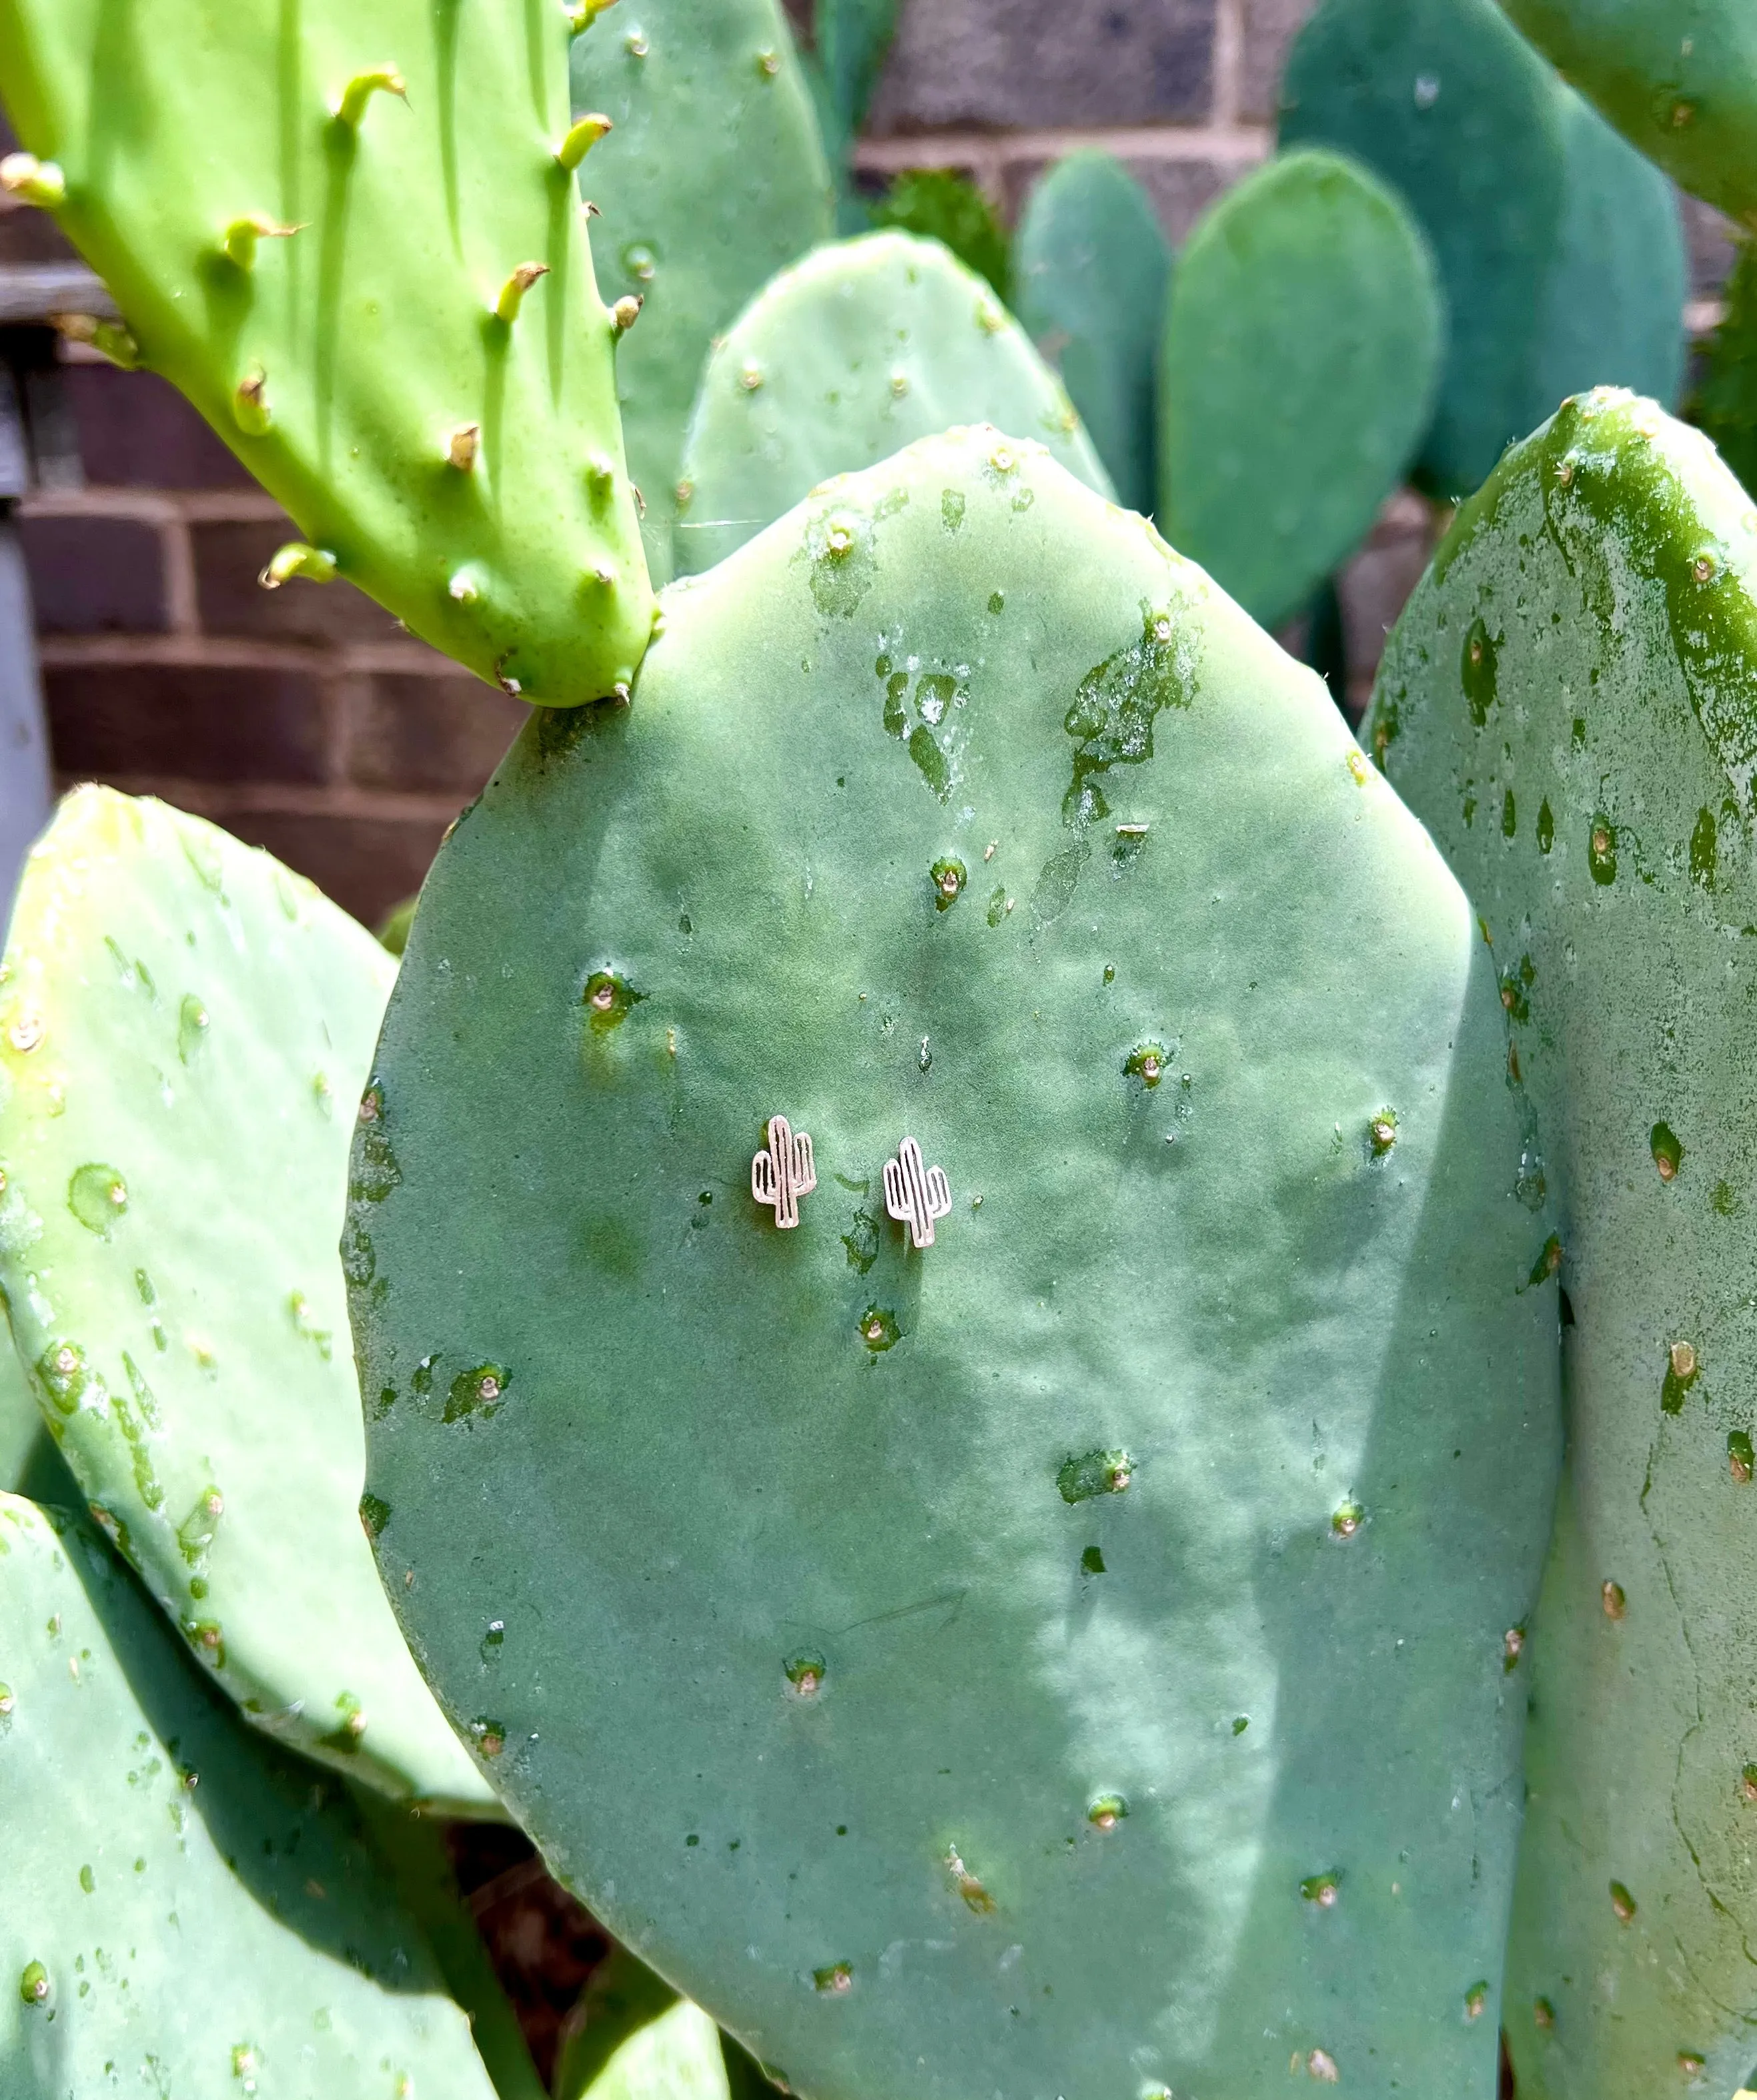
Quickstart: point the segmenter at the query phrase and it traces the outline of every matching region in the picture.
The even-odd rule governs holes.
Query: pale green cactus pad
[[[1512,20],[1643,153],[1671,174],[1682,187],[1757,231],[1757,12],[1742,0],[1502,0]]]
[[[718,2029],[707,2015],[678,1995],[624,1948],[613,1947],[607,1960],[594,1971],[579,2005],[568,2015],[554,2083],[556,2100],[731,2100],[727,2067]]]
[[[1757,1983],[1748,1951],[1757,1930],[1757,1752],[1750,1697],[1757,1656],[1757,1486],[1752,1485],[1757,1352],[1757,1154],[1750,1009],[1757,981],[1752,783],[1757,754],[1757,511],[1702,438],[1630,395],[1600,393],[1572,404],[1509,457],[1462,515],[1391,639],[1369,727],[1389,776],[1427,824],[1483,915],[1559,1220],[1570,1466],[1534,1635],[1530,1790],[1504,2010],[1522,2100],[1645,2100],[1675,2090],[1731,2094],[1757,2060]]]
[[[642,491],[647,559],[656,580],[669,578],[682,439],[709,346],[772,274],[833,233],[833,188],[810,99],[779,0],[625,0],[575,41],[571,67],[575,110],[607,115],[616,127],[586,161],[581,183],[601,215],[593,221],[593,251],[606,296],[643,300],[640,322],[617,351],[617,383],[632,476]]]
[[[0,977],[0,1282],[42,1410],[92,1509],[218,1682],[261,1727],[386,1791],[484,1812],[492,1797],[429,1697],[386,1604],[362,1528],[363,1439],[336,1247],[345,1208],[348,1143],[394,964],[362,929],[269,857],[163,805],[90,787],[71,794],[25,865]]]
[[[965,425],[991,424],[1011,438],[1041,442],[1087,486],[1110,496],[1111,485],[1062,386],[989,288],[938,243],[890,231],[819,248],[768,285],[716,347],[705,371],[684,448],[677,542],[678,572],[695,573],[719,562],[829,478],[870,466],[922,437]]]
[[[711,573],[675,587],[630,708],[536,719],[439,858],[388,1013],[357,1159],[351,1266],[382,1566],[436,1688],[553,1864],[628,1945],[816,2100],[1159,2090],[1282,2100],[1290,2060],[1357,2093],[1492,2100],[1525,1688],[1507,1648],[1534,1601],[1558,1455],[1555,1293],[1523,1288],[1552,1229],[1526,1177],[1493,966],[1462,894],[1322,690],[1141,518],[1105,504],[1036,446],[973,431],[930,439],[810,500]],[[753,1158],[786,1117],[797,1229],[753,1200]],[[913,1189],[934,1242],[914,1251],[886,1211]]]
[[[1272,628],[1290,618],[1366,536],[1383,502],[1401,483],[1428,428],[1444,343],[1444,315],[1434,265],[1423,235],[1396,196],[1355,163],[1325,151],[1282,154],[1235,187],[1196,227],[1181,258],[1166,315],[1160,357],[1159,526],[1178,549],[1199,562],[1258,620]]]
[[[12,168],[13,186],[42,195],[118,300],[138,358],[179,386],[294,518],[307,545],[290,573],[347,576],[418,634],[483,676],[549,704],[576,704],[627,684],[647,642],[653,610],[616,417],[612,317],[598,298],[572,172],[585,139],[569,135],[566,18],[551,0],[509,15],[408,0],[306,0],[295,11],[230,0],[135,0],[120,16],[109,0],[0,0],[0,84],[20,138],[53,173]]]
[[[1150,514],[1156,501],[1156,372],[1172,254],[1150,197],[1119,162],[1106,152],[1086,149],[1057,161],[1032,189],[1013,250],[1013,289],[1020,321],[1062,380],[1124,505]]]
[[[107,2092],[347,2100],[495,2100],[463,2015],[444,1996],[432,1957],[363,1839],[339,1785],[323,1782],[247,1729],[199,1681],[128,1576],[84,1522],[0,1493],[0,1814],[9,1895],[0,1924],[0,2087],[10,2100],[62,2100]]]

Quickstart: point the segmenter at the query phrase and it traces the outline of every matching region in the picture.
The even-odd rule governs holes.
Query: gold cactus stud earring
[[[935,1238],[934,1220],[948,1215],[951,1207],[950,1184],[942,1167],[925,1167],[920,1145],[912,1137],[904,1138],[896,1158],[886,1162],[882,1171],[886,1206],[890,1218],[908,1225],[915,1248],[920,1249],[933,1244]]]
[[[771,1116],[766,1127],[766,1146],[753,1157],[750,1185],[754,1200],[775,1210],[776,1228],[784,1230],[795,1229],[799,1222],[799,1199],[816,1189],[812,1140],[807,1132],[792,1131],[784,1116]]]

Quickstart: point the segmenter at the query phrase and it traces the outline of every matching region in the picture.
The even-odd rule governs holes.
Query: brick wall
[[[411,640],[346,585],[262,593],[254,578],[289,525],[164,382],[73,354],[66,370],[86,486],[34,495],[21,521],[37,607],[51,739],[63,780],[95,778],[166,796],[270,848],[369,921],[416,887],[447,823],[491,770],[523,711]],[[1210,199],[1268,152],[1281,55],[1312,0],[911,0],[859,162],[873,177],[911,165],[965,168],[1013,215],[1036,171],[1074,144],[1103,143],[1130,165],[1179,237]],[[1370,677],[1380,635],[1424,566],[1431,522],[1423,505],[1397,499],[1346,582],[1344,613],[1355,684]],[[40,214],[0,211],[0,264],[51,260],[64,253]],[[1710,298],[1726,266],[1725,240],[1710,214],[1695,213],[1699,294]]]

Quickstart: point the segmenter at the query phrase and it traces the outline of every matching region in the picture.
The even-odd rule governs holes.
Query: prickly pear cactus
[[[1400,484],[1428,426],[1442,351],[1444,320],[1433,262],[1420,232],[1395,196],[1355,164],[1328,152],[1283,154],[1238,185],[1199,224],[1184,249],[1166,314],[1160,368],[1160,527],[1179,550],[1202,564],[1256,619],[1271,628],[1288,619],[1365,537],[1385,498]]]
[[[1738,0],[1502,0],[1511,19],[1644,155],[1666,170],[1683,188],[1757,230],[1757,15]]]
[[[1450,338],[1433,421],[1420,456],[1423,476],[1443,495],[1466,494],[1481,484],[1507,445],[1551,413],[1561,395],[1604,382],[1631,386],[1674,402],[1683,372],[1684,242],[1675,202],[1663,179],[1614,138],[1514,32],[1492,0],[1323,0],[1294,43],[1283,82],[1279,132],[1282,145],[1327,145],[1357,157],[1402,195],[1433,245],[1446,294]]]
[[[731,2100],[727,2069],[718,2031],[708,2016],[678,1994],[624,1948],[613,1947],[608,1958],[593,1972],[580,2003],[567,2017],[554,2084],[556,2100]]]
[[[1554,1294],[1524,1288],[1552,1229],[1527,1184],[1492,962],[1461,894],[1321,689],[1141,519],[1107,505],[1034,446],[965,431],[832,484],[710,574],[674,588],[630,709],[536,718],[430,876],[385,1027],[358,1164],[354,1304],[383,1569],[436,1688],[554,1865],[625,1940],[800,2090],[836,2100],[1004,2091],[1286,2093],[1289,2060],[1353,2092],[1491,2098],[1525,1695],[1516,1657],[1548,1528],[1558,1440]]]
[[[418,633],[486,678],[551,705],[589,701],[632,679],[653,611],[616,417],[612,347],[618,325],[596,293],[572,173],[591,135],[570,128],[566,96],[567,21],[554,4],[527,7],[514,21],[469,8],[435,17],[425,0],[306,0],[297,18],[230,0],[138,0],[122,32],[107,0],[0,0],[0,73],[7,110],[34,163],[11,162],[10,187],[46,202],[119,301],[138,359],[176,383],[298,523],[306,540],[267,572],[268,580],[344,575]]]
[[[463,2016],[444,1996],[432,1958],[364,1843],[340,1786],[323,1784],[246,1728],[200,1683],[126,1574],[84,1522],[0,1494],[0,1818],[11,1898],[0,1917],[0,2082],[9,2100],[55,2100],[107,2091],[285,2096],[287,2100],[419,2093],[423,2100],[494,2100]]]
[[[571,77],[576,112],[609,116],[615,126],[581,170],[581,186],[599,215],[592,220],[594,257],[607,297],[642,301],[640,323],[617,351],[617,384],[632,475],[642,491],[647,559],[656,580],[669,578],[682,439],[709,346],[772,275],[833,232],[832,185],[811,103],[779,0],[629,0],[594,21],[573,43]]]
[[[1058,161],[1033,188],[1016,235],[1013,254],[1013,293],[1021,323],[1062,378],[1124,505],[1148,514],[1156,501],[1156,368],[1172,256],[1150,199],[1117,160],[1100,150],[1084,150]]]
[[[820,248],[773,280],[717,346],[705,372],[684,448],[677,562],[680,573],[696,573],[720,562],[830,477],[872,465],[921,437],[959,425],[991,423],[1013,437],[1044,442],[1088,486],[1110,495],[1110,482],[1062,387],[990,289],[938,245],[890,231]]]
[[[0,1282],[41,1410],[96,1515],[219,1683],[259,1727],[385,1790],[483,1811],[492,1798],[427,1694],[388,1608],[362,1530],[362,1436],[336,1247],[346,1198],[347,1145],[393,964],[367,934],[299,878],[206,823],[157,804],[89,787],[71,795],[26,863],[0,977]]]
[[[1734,266],[1725,288],[1724,315],[1705,351],[1701,377],[1689,406],[1689,419],[1710,435],[1724,461],[1749,491],[1757,487],[1757,241],[1740,243]]]
[[[1757,2062],[1757,1992],[1747,1950],[1757,1926],[1757,1759],[1750,1698],[1757,1655],[1753,1469],[1757,1126],[1751,1114],[1749,928],[1757,915],[1751,790],[1757,742],[1757,512],[1702,437],[1629,395],[1600,393],[1573,403],[1509,457],[1462,515],[1392,638],[1368,727],[1389,776],[1425,822],[1483,915],[1560,1224],[1552,1256],[1563,1290],[1570,1466],[1534,1635],[1530,1791],[1504,2012],[1522,2100],[1644,2100],[1675,2089],[1730,2094]]]

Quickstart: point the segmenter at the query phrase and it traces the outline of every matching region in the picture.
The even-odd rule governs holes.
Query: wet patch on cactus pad
[[[1131,1484],[1135,1470],[1134,1461],[1124,1450],[1099,1450],[1066,1460],[1057,1474],[1057,1485],[1063,1501],[1072,1506],[1101,1495],[1124,1493]]]

